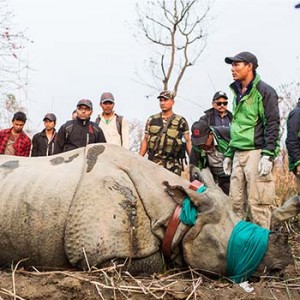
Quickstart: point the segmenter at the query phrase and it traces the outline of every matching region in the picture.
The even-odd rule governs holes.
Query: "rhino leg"
[[[288,238],[285,234],[277,232],[271,232],[269,236],[269,243],[267,251],[263,258],[263,259],[255,272],[254,276],[257,275],[261,275],[265,273],[269,274],[280,273],[289,265],[294,265],[294,262],[291,250],[288,244]]]
[[[287,220],[298,215],[300,212],[300,200],[298,196],[299,195],[296,195],[286,201],[282,206],[275,209],[272,213],[272,219],[271,223],[273,223],[282,222]]]
[[[125,269],[131,274],[135,276],[136,275],[142,275],[158,273],[162,272],[164,267],[164,263],[160,252],[156,252],[146,257],[141,258],[127,259],[128,260],[121,259],[117,259],[112,261],[108,261],[101,263],[102,264],[95,266],[100,268],[112,266],[112,262],[115,265],[120,265],[124,264],[124,269]],[[88,268],[87,263],[84,259],[82,261],[78,263],[78,267],[83,270],[87,270]]]

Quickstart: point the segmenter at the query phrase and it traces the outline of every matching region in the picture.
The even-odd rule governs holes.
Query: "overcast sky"
[[[99,99],[102,92],[109,91],[114,94],[116,101],[116,111],[131,120],[135,118],[145,122],[148,116],[159,111],[159,107],[155,92],[137,83],[135,72],[142,70],[150,49],[145,41],[138,43],[133,37],[136,17],[133,0],[113,0],[107,1],[91,0],[10,0],[20,28],[27,28],[27,34],[34,42],[25,52],[33,71],[29,73],[29,83],[26,102],[31,130],[41,130],[43,116],[48,112],[54,112],[58,118],[58,126],[70,119],[71,113],[81,98],[90,98],[94,104],[93,120],[100,111]],[[228,86],[231,82],[230,66],[224,63],[224,57],[234,55],[242,51],[250,51],[257,55],[259,63],[258,72],[264,80],[275,88],[282,84],[295,80],[300,82],[300,9],[293,9],[297,1],[287,0],[216,0],[212,10],[213,21],[211,25],[207,48],[200,59],[198,65],[188,70],[179,91],[174,110],[187,118],[190,125],[211,105],[211,98],[216,90],[223,90],[230,94]],[[18,98],[25,96],[17,93]],[[148,94],[153,95],[147,100]]]

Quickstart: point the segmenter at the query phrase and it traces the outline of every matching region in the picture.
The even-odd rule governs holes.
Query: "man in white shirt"
[[[96,122],[103,131],[106,138],[107,143],[115,144],[122,146],[127,149],[129,149],[129,126],[127,121],[121,116],[115,113],[114,109],[115,101],[114,97],[111,92],[106,92],[101,95],[100,102],[100,106],[102,109],[102,113],[97,116]]]

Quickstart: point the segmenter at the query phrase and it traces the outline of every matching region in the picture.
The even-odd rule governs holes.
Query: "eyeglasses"
[[[224,105],[222,106],[227,106],[228,102],[229,101],[225,101],[223,102],[214,102],[217,106],[221,106]]]

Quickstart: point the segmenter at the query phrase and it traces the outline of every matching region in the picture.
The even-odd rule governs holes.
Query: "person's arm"
[[[261,92],[263,97],[262,101],[263,105],[264,116],[265,120],[261,120],[265,123],[264,138],[265,143],[262,150],[262,155],[269,156],[273,158],[278,154],[276,152],[279,147],[279,143],[280,121],[280,117],[278,103],[278,97],[276,91],[271,87],[267,85],[263,87]]]
[[[130,145],[129,144],[129,125],[128,121],[123,118],[122,121],[122,144],[123,142],[122,146],[126,149],[129,149]]]
[[[38,141],[37,135],[34,135],[32,140],[32,144],[31,157],[35,157],[38,156],[38,143],[37,139]]]
[[[147,120],[145,127],[145,130],[143,139],[141,143],[139,154],[139,155],[143,156],[147,153],[148,147],[149,133],[149,129],[150,125],[151,117]]]
[[[192,147],[191,139],[190,136],[189,132],[187,132],[184,134],[184,138],[186,142],[186,150],[189,156],[191,155]]]
[[[101,143],[105,143],[107,142],[104,134],[102,129],[99,127],[98,138],[97,137],[97,142]]]
[[[297,109],[293,110],[289,114],[287,122],[287,132],[286,145],[288,154],[292,169],[296,169],[294,168],[300,165],[300,136],[299,138],[300,130],[300,108]]]
[[[65,143],[65,127],[66,126],[62,125],[59,130],[55,138],[56,139],[55,141],[54,154],[58,154],[63,152]]]
[[[24,147],[24,155],[25,157],[29,157],[30,156],[31,142],[30,138],[28,137],[26,140]]]
[[[146,153],[148,149],[148,140],[149,134],[147,133],[145,133],[144,136],[143,140],[142,140],[140,148],[139,155],[144,156]]]

